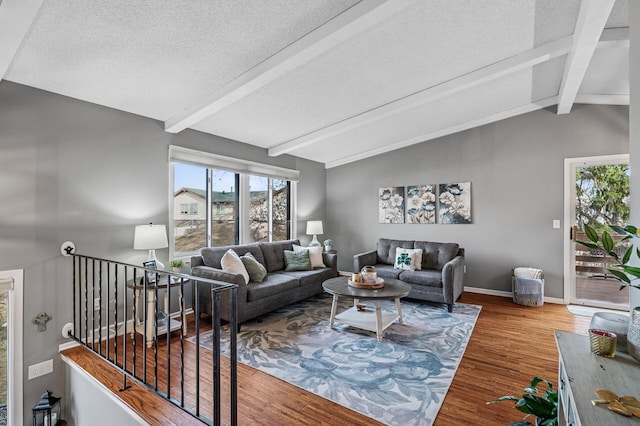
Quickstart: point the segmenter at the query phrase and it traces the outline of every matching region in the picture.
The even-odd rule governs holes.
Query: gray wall
[[[552,228],[552,219],[563,219],[563,158],[628,153],[629,124],[627,107],[575,105],[571,114],[559,116],[547,110],[537,111],[328,170],[327,177],[327,205],[328,237],[334,239],[339,253],[339,269],[349,271],[353,270],[352,255],[374,249],[377,237],[456,242],[466,249],[467,272],[465,286],[511,292],[510,272],[513,267],[530,265],[544,269],[546,297],[563,298],[563,230]],[[378,224],[377,194],[379,187],[462,182],[470,181],[472,190],[472,225],[456,225]]]
[[[71,260],[60,256],[60,245],[67,240],[75,242],[78,253],[139,264],[146,259],[147,252],[132,250],[134,225],[150,222],[168,224],[169,188],[168,146],[172,144],[298,170],[301,174],[298,221],[301,239],[309,239],[303,232],[306,220],[324,218],[325,170],[321,164],[288,156],[270,158],[264,149],[192,131],[185,131],[177,135],[165,133],[160,122],[4,81],[0,84],[0,266],[0,270],[25,269],[24,310],[24,393],[25,419],[31,418],[31,408],[45,389],[52,390],[57,397],[63,394],[62,364],[57,354],[59,344],[64,342],[60,333],[62,326],[71,320]],[[54,358],[54,373],[26,382],[28,365]],[[54,317],[43,334],[30,321],[43,310]],[[160,260],[167,261],[168,250],[157,251]]]

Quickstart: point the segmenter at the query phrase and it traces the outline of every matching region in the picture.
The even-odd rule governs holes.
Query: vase
[[[627,337],[627,351],[636,361],[640,361],[640,307],[636,307],[631,311],[631,315]]]

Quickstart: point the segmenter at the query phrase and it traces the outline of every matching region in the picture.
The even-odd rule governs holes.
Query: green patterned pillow
[[[285,271],[302,271],[311,270],[312,268],[310,260],[309,251],[307,250],[303,250],[296,252],[289,250],[284,250],[285,267]]]
[[[267,271],[265,267],[259,262],[255,258],[249,251],[241,257],[240,258],[246,269],[250,277],[250,281],[261,283],[267,275]]]

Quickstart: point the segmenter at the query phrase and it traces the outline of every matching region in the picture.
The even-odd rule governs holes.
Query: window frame
[[[190,149],[171,145],[169,149],[170,186],[169,195],[169,232],[170,244],[169,249],[171,258],[175,257],[174,212],[174,200],[175,164],[178,163],[206,168],[207,179],[206,190],[206,219],[207,225],[204,246],[210,247],[212,243],[212,231],[211,220],[212,216],[211,193],[212,187],[211,174],[213,169],[225,170],[237,174],[236,193],[238,209],[236,217],[236,244],[247,244],[251,243],[249,224],[250,194],[249,179],[250,175],[268,177],[268,198],[269,210],[271,214],[273,178],[288,181],[288,195],[289,239],[297,234],[297,225],[295,220],[297,207],[297,184],[299,177],[299,171],[254,162]],[[268,240],[273,241],[273,217],[269,213],[269,231]],[[199,252],[197,251],[181,253],[180,257],[187,258]]]

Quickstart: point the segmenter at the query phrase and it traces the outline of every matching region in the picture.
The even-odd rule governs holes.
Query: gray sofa
[[[287,305],[323,292],[322,283],[326,280],[337,276],[337,254],[323,253],[323,262],[326,268],[316,268],[306,271],[285,271],[284,250],[293,250],[293,244],[300,245],[299,240],[290,240],[277,242],[205,248],[201,248],[201,255],[191,257],[191,275],[231,283],[238,285],[237,302],[237,320],[238,324]],[[242,274],[225,272],[221,268],[221,259],[230,247],[240,256],[250,252],[267,270],[267,276],[261,283],[251,282],[246,284]],[[211,284],[197,282],[199,315],[211,315]],[[228,321],[230,317],[230,304],[228,298],[221,301],[221,318]]]
[[[354,271],[359,272],[364,266],[371,265],[375,267],[379,277],[398,279],[411,285],[412,289],[408,297],[411,298],[447,304],[448,311],[452,312],[454,302],[459,298],[463,291],[464,263],[464,249],[455,243],[445,243],[420,241],[397,240],[380,238],[377,242],[377,249],[363,253],[354,256]],[[396,251],[397,247],[409,249],[423,249],[421,269],[413,271],[394,268]]]

